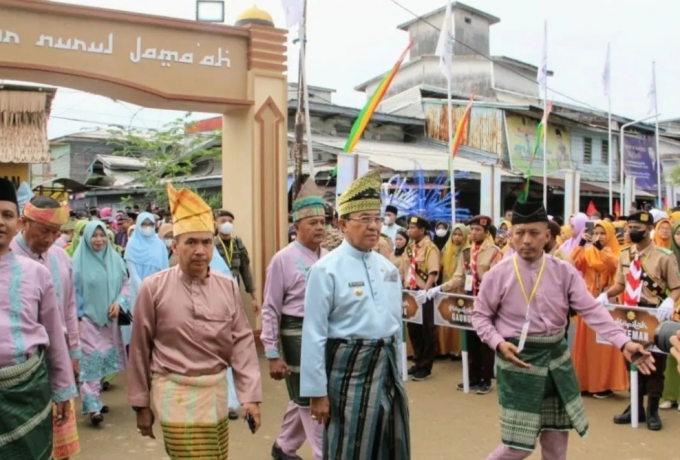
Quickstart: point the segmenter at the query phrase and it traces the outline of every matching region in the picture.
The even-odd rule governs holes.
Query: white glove
[[[427,302],[428,298],[428,291],[421,290],[416,292],[415,297],[417,303],[421,305],[422,305]]]
[[[440,293],[442,289],[441,286],[437,286],[432,288],[427,291],[427,298],[429,299],[433,299],[437,296],[436,295]]]
[[[607,295],[606,293],[602,293],[596,298],[597,302],[601,303],[605,307],[609,300]]]
[[[659,306],[656,310],[656,316],[659,322],[669,321],[672,317],[674,309],[674,301],[670,298],[666,298]]]

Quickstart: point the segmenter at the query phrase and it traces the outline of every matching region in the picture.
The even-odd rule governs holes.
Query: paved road
[[[461,374],[460,364],[441,360],[436,366],[432,379],[422,382],[407,382],[407,390],[410,402],[413,451],[413,460],[481,460],[499,443],[499,433],[497,401],[495,392],[485,396],[466,395],[453,389]],[[612,425],[611,417],[626,406],[626,395],[618,395],[603,401],[585,398],[591,429],[586,440],[572,434],[569,455],[570,460],[680,460],[680,450],[677,443],[677,435],[680,430],[680,414],[677,410],[663,411],[664,431],[651,433],[644,427],[636,429]],[[167,460],[161,441],[143,439],[136,433],[134,413],[125,404],[124,374],[117,377],[111,390],[103,397],[111,410],[102,426],[94,429],[82,418],[79,422],[82,451],[76,460]],[[263,428],[253,436],[241,422],[231,424],[230,456],[231,460],[270,460],[269,451],[276,436],[287,399],[285,385],[268,378],[264,380]],[[306,460],[312,460],[310,448],[306,446],[298,454]],[[266,361],[262,360],[263,376],[265,372]],[[541,455],[535,454],[530,459],[539,459]]]

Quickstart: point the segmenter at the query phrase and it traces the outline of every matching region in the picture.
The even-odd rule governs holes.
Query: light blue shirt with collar
[[[354,248],[345,240],[339,247],[314,264],[309,271],[306,287],[301,359],[301,397],[327,397],[326,352],[326,343],[329,338],[360,339],[380,339],[393,337],[401,347],[402,309],[402,290],[399,272],[392,262],[376,252],[363,252]]]

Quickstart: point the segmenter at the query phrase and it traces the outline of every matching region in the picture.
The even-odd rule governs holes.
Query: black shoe
[[[93,426],[97,427],[104,419],[103,415],[100,412],[90,413],[90,421]]]
[[[593,398],[598,399],[605,399],[613,395],[615,393],[614,392],[610,390],[607,390],[605,391],[592,394]]]
[[[489,382],[483,381],[476,387],[476,394],[480,395],[484,395],[488,394],[491,390],[491,385]]]
[[[469,385],[469,390],[472,392],[476,392],[479,387],[480,383],[481,382],[470,382]],[[456,389],[459,391],[464,391],[464,383],[462,382],[458,384],[457,383]]]
[[[457,362],[462,360],[462,357],[460,355],[456,355],[454,354],[450,356],[451,361]]]
[[[229,411],[228,416],[229,420],[237,420],[239,417],[238,413],[236,411],[230,410]]]
[[[408,370],[408,375],[411,376],[415,374],[418,370],[416,367],[417,366],[411,366]]]
[[[302,458],[296,455],[294,456],[290,456],[285,454],[279,446],[275,443],[274,443],[272,447],[271,456],[274,460],[302,460]]]
[[[106,381],[102,381],[101,384],[101,391],[109,391],[111,386],[110,382]]]
[[[624,411],[624,412],[618,415],[614,416],[613,420],[615,424],[619,424],[622,425],[627,424],[631,424],[632,415],[631,410],[630,404]],[[641,401],[639,404],[640,405],[638,413],[639,422],[646,422],[646,417],[644,407]]]
[[[103,405],[100,410],[101,415],[102,414],[106,414],[109,413],[109,406],[105,405]]]
[[[646,421],[648,429],[654,431],[658,431],[662,429],[662,423],[658,412],[659,408],[659,398],[648,398],[648,405],[646,417]]]
[[[430,378],[431,376],[431,371],[423,370],[418,370],[412,375],[411,379],[415,381],[422,381]]]

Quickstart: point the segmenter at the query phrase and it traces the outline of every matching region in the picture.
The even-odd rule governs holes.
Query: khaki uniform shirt
[[[415,259],[417,267],[416,282],[418,289],[424,289],[426,285],[426,280],[429,275],[438,274],[440,270],[440,251],[427,235],[417,244],[418,248]],[[416,244],[414,241],[410,241],[403,255],[400,270],[405,289],[410,289],[409,279],[409,275],[411,263],[411,257],[412,253],[415,249]]]
[[[379,239],[378,244],[372,249],[376,252],[380,254],[389,259],[393,252],[393,248],[391,240],[388,236],[382,234]]]
[[[556,244],[554,248],[548,253],[557,259],[567,262],[573,265],[573,261],[570,256],[560,249],[559,245]]]
[[[502,252],[497,246],[485,240],[482,244],[477,255],[477,261],[476,265],[477,271],[476,275],[478,282],[481,282],[485,273],[498,262],[502,259]],[[456,268],[453,277],[447,282],[442,285],[442,291],[447,292],[456,291],[463,292],[465,285],[465,279],[470,269],[469,264],[471,260],[471,247],[466,247],[463,251],[462,257],[460,262]]]
[[[621,250],[620,261],[616,274],[617,283],[625,286],[627,274],[631,263],[637,253],[642,263],[642,269],[651,280],[651,284],[643,281],[640,304],[644,306],[656,307],[666,298],[668,290],[674,290],[680,288],[680,275],[677,260],[670,250],[658,247],[653,243],[638,253],[635,244]],[[656,294],[660,292],[662,296]]]

